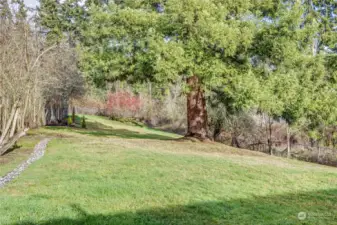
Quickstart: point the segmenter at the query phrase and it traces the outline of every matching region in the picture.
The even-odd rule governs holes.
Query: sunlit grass
[[[337,224],[337,178],[337,169],[318,165],[273,157],[258,153],[236,149],[213,143],[197,143],[175,140],[181,136],[116,122],[100,117],[88,116],[88,129],[52,127],[33,131],[35,135],[43,133],[54,137],[47,149],[46,155],[30,167],[17,179],[0,191],[0,224],[302,224]],[[300,211],[307,212],[309,217],[302,222],[296,217]]]
[[[39,141],[41,137],[37,135],[27,135],[19,140],[13,148],[8,151],[5,155],[1,156],[0,157],[0,176],[2,176],[6,174],[11,171],[21,163],[26,160],[33,151],[34,147]]]

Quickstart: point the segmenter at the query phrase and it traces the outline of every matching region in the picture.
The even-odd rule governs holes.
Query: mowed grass
[[[16,145],[5,154],[2,156],[0,156],[0,176],[4,176],[15,168],[21,163],[26,160],[33,151],[34,150],[34,146],[42,139],[42,135],[27,135],[19,140]]]
[[[182,141],[177,135],[111,121],[101,117],[88,116],[88,129],[51,127],[32,131],[31,136],[44,134],[53,137],[43,158],[32,165],[18,178],[0,190],[0,224],[106,224],[269,224],[337,224],[337,169],[304,162],[273,157],[249,151],[231,148],[220,144]],[[305,212],[307,216],[303,221],[298,219],[298,212]]]

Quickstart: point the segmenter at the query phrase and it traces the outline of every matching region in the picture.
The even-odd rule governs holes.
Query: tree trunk
[[[288,124],[287,127],[287,158],[291,158],[291,153],[290,138],[290,129]]]
[[[234,134],[230,135],[232,136],[231,145],[232,147],[241,148],[241,147],[238,140],[236,135]]]
[[[11,130],[9,136],[9,138],[12,138],[14,136],[17,126],[17,122],[19,115],[20,108],[17,108],[15,114],[12,124]]]
[[[188,128],[186,137],[191,137],[203,140],[207,138],[207,117],[206,102],[204,90],[202,88],[198,77],[194,75],[194,76],[187,78],[187,84],[190,90],[187,96],[187,118]]]
[[[221,133],[222,129],[221,125],[217,122],[215,125],[214,131],[213,134],[213,140],[216,141],[217,141],[217,140]]]
[[[18,140],[22,137],[26,135],[26,133],[28,130],[29,129],[25,129],[25,130],[19,133],[18,133],[11,138],[9,142],[7,142],[4,146],[0,146],[0,156],[6,153],[9,149],[13,147]]]
[[[321,150],[319,142],[317,144],[318,151],[317,162],[320,163],[321,163]]]
[[[53,104],[54,103],[50,103],[50,114],[51,112],[50,121],[48,123],[51,125],[56,125],[57,123],[57,122],[54,111]]]
[[[9,119],[8,119],[6,124],[3,130],[2,129],[2,133],[0,139],[0,145],[2,145],[8,134],[9,129],[10,130],[12,122],[13,122],[14,117],[16,113],[18,103],[16,102],[15,102],[12,107]]]
[[[268,145],[268,150],[270,155],[274,154],[272,152],[272,144],[273,146],[272,137],[272,128],[273,122],[269,116],[268,126],[269,124],[269,130]]]
[[[74,105],[72,108],[72,123],[75,124],[76,118],[76,110]]]
[[[149,97],[150,107],[149,114],[149,118],[152,118],[153,112],[153,108],[152,93],[152,84],[149,80],[148,82],[148,91]]]

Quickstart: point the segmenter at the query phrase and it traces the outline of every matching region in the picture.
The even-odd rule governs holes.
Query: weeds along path
[[[46,148],[48,143],[50,140],[49,138],[45,138],[36,145],[33,152],[29,158],[23,163],[21,164],[16,168],[12,171],[10,172],[6,175],[2,177],[0,177],[0,188],[4,187],[5,185],[20,175],[29,165],[43,157]]]

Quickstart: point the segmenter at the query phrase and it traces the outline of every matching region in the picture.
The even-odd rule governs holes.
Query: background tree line
[[[22,0],[17,0],[10,2],[6,0],[1,0],[0,3],[0,155],[4,153],[11,148],[20,137],[23,136],[28,129],[48,124],[59,123],[67,113],[68,107],[64,113],[61,106],[71,98],[81,93],[83,82],[77,67],[77,55],[74,50],[66,42],[52,43],[48,43],[40,25],[35,14],[30,13],[24,4]]]
[[[149,102],[146,117],[144,112],[133,117],[154,118],[152,111],[157,113],[156,117],[164,120],[169,113],[162,111],[167,105],[159,99],[175,97],[173,105],[181,110],[186,122],[187,137],[219,140],[224,131],[231,133],[231,144],[240,147],[245,147],[239,141],[244,136],[257,136],[256,125],[263,120],[265,125],[262,138],[254,138],[267,145],[270,155],[275,147],[275,127],[281,122],[286,129],[287,155],[291,156],[291,142],[297,134],[304,133],[309,137],[311,143],[317,143],[324,139],[327,130],[334,132],[336,125],[336,73],[337,69],[336,60],[337,44],[336,29],[337,2],[330,0],[323,1],[315,0],[247,0],[232,1],[228,0],[143,0],[137,1],[119,0],[111,1],[41,0],[37,12],[37,19],[35,23],[39,28],[37,33],[43,37],[44,50],[50,46],[56,46],[51,52],[59,51],[59,55],[72,53],[74,57],[60,59],[69,65],[62,80],[76,77],[81,72],[86,78],[89,96],[92,91],[103,93],[105,99],[105,91],[116,90],[116,83],[124,83],[130,94],[143,97],[144,102]],[[74,94],[68,86],[62,85],[67,96]],[[179,94],[173,94],[174,87],[179,87]],[[127,114],[118,112],[119,117]],[[75,50],[80,55],[77,60]],[[171,123],[178,118],[170,118]],[[52,109],[50,114],[57,113]]]

